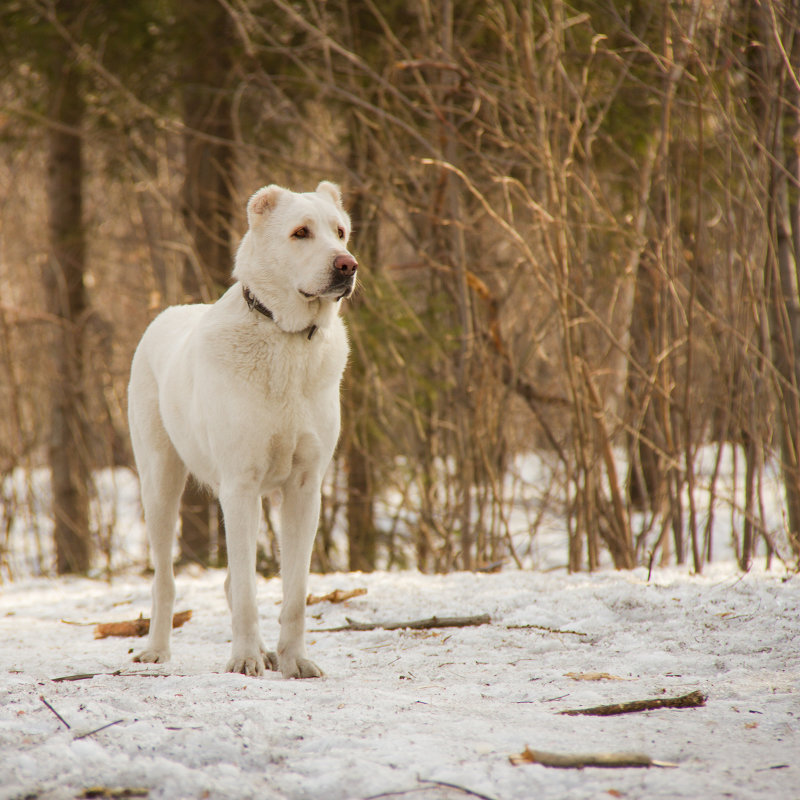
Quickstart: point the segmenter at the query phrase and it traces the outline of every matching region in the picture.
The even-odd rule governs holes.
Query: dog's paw
[[[267,651],[262,649],[261,653],[264,659],[266,669],[273,671],[278,671],[279,667],[278,654],[274,651]]]
[[[265,668],[265,662],[261,653],[254,655],[234,655],[229,661],[226,667],[226,671],[232,673],[239,673],[248,676],[260,676],[264,674]]]
[[[170,653],[169,649],[152,649],[148,648],[135,655],[132,660],[137,663],[153,663],[157,664],[164,663],[170,659]]]
[[[306,658],[298,657],[294,658],[279,659],[279,668],[284,678],[316,678],[324,676],[323,671],[312,661]]]

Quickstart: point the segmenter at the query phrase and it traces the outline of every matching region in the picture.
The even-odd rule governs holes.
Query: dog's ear
[[[343,210],[342,195],[338,185],[329,181],[321,181],[316,188],[316,192],[319,193],[324,194],[331,198],[338,209]]]
[[[255,192],[248,201],[247,208],[248,224],[252,227],[262,218],[269,214],[275,207],[281,194],[285,191],[282,187],[274,184],[262,188]]]

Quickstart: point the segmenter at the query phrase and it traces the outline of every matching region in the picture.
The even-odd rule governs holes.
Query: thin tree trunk
[[[743,529],[742,544],[739,556],[739,567],[746,572],[751,568],[756,541],[755,521],[756,517],[755,504],[756,500],[757,460],[757,448],[758,444],[753,437],[746,435],[745,448],[746,473],[745,480],[745,503]]]
[[[351,571],[371,572],[376,568],[377,550],[377,531],[374,515],[373,469],[370,454],[372,437],[373,400],[368,393],[374,394],[377,387],[367,376],[369,356],[364,350],[365,345],[360,334],[365,324],[365,305],[358,294],[349,301],[352,341],[351,362],[345,376],[346,388],[343,393],[345,429],[341,444],[346,465],[347,483],[347,506],[348,564]],[[367,224],[371,201],[363,190],[356,193],[350,211],[354,229],[360,232],[357,244],[361,259],[373,264],[376,250],[375,229]],[[369,141],[363,143],[359,128],[354,126],[351,135],[350,161],[352,170],[357,174],[368,168],[363,159],[369,160],[370,152]]]
[[[792,73],[786,80],[786,101],[783,107],[782,130],[784,141],[786,176],[782,179],[787,183],[785,195],[787,221],[780,245],[782,263],[786,264],[786,274],[782,271],[782,280],[792,336],[792,388],[787,416],[789,424],[788,436],[793,440],[791,468],[784,473],[790,524],[790,543],[796,558],[800,561],[800,441],[800,345],[800,205],[797,198],[800,193],[800,76],[800,2],[795,0],[785,5],[787,50],[790,55],[788,68]]]
[[[376,533],[374,525],[372,493],[368,457],[363,448],[356,438],[352,437],[347,447],[346,458],[348,473],[347,509],[349,556],[348,566],[351,571],[372,572],[376,565]]]
[[[83,330],[89,308],[84,282],[85,246],[82,216],[82,182],[83,172],[81,126],[84,110],[79,74],[70,62],[71,56],[66,45],[58,41],[52,46],[60,52],[60,69],[54,69],[50,87],[50,126],[47,133],[48,155],[48,189],[50,253],[44,276],[49,311],[60,321],[54,337],[55,372],[51,386],[51,430],[49,444],[57,570],[59,574],[88,572],[91,561],[91,542],[89,528],[88,499],[89,472],[85,400],[83,384]]]
[[[764,4],[755,8],[756,20],[764,45],[758,65],[761,88],[767,100],[775,100],[762,108],[767,117],[763,124],[757,120],[765,151],[770,154],[768,191],[766,201],[769,240],[765,265],[765,284],[771,288],[769,310],[772,346],[772,360],[778,376],[779,420],[782,471],[786,496],[789,541],[796,558],[800,558],[800,304],[798,298],[798,271],[800,255],[796,250],[793,234],[798,232],[797,205],[789,199],[797,193],[797,186],[789,178],[798,179],[798,159],[795,151],[798,132],[797,90],[795,84],[800,74],[800,47],[797,28],[800,17],[800,2],[793,0],[781,6],[779,16],[773,4]]]

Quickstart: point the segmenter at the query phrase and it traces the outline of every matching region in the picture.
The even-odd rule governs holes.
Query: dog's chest
[[[316,398],[339,386],[346,359],[346,343],[342,341],[343,347],[336,348],[330,332],[316,332],[314,339],[310,341],[303,335],[299,334],[288,337],[283,335],[265,340],[256,338],[241,342],[236,351],[235,368],[238,377],[258,392],[265,401],[270,402],[313,405]]]
[[[271,427],[276,424],[315,430],[319,424],[327,424],[334,413],[338,420],[339,386],[347,358],[348,345],[343,323],[337,318],[333,324],[317,330],[310,341],[303,333],[285,334],[268,320],[256,320],[257,324],[239,324],[211,327],[207,330],[202,350],[214,353],[207,366],[213,375],[214,391],[220,398],[219,412],[229,415],[244,426]]]

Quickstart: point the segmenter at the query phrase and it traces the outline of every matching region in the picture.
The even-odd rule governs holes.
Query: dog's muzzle
[[[356,281],[356,274],[358,267],[356,259],[349,254],[341,254],[336,256],[333,263],[334,279],[331,284],[330,288],[332,293],[336,295],[338,300],[351,296],[354,290]]]
[[[315,297],[333,297],[338,300],[350,297],[355,289],[358,264],[355,258],[349,254],[340,254],[335,257],[332,266],[332,274],[328,285],[321,291],[317,293],[309,293],[301,290],[302,294],[309,299]]]

